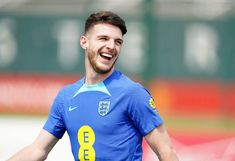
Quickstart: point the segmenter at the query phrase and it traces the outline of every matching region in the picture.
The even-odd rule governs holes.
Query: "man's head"
[[[85,35],[89,29],[95,25],[100,23],[104,23],[112,25],[117,27],[122,31],[122,35],[125,35],[127,31],[125,23],[125,21],[120,17],[116,14],[112,12],[108,11],[99,11],[101,12],[94,13],[89,16],[86,21],[85,28]]]
[[[85,51],[85,63],[86,71],[95,72],[101,74],[107,74],[111,72],[113,68],[115,63],[119,56],[123,42],[123,35],[127,32],[126,28],[125,23],[119,16],[111,12],[107,11],[102,11],[97,13],[91,14],[88,18],[85,25],[85,32],[83,36],[81,36],[80,41],[81,46]]]

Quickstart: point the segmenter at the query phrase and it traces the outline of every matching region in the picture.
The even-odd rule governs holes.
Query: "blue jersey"
[[[86,161],[142,161],[142,138],[156,127],[162,124],[162,120],[157,111],[153,99],[147,90],[138,83],[135,83],[120,72],[115,70],[109,77],[102,82],[94,85],[88,85],[84,84],[85,78],[70,85],[64,86],[55,99],[48,117],[48,119],[43,128],[56,137],[60,139],[67,130],[69,136],[73,155],[75,160]]]

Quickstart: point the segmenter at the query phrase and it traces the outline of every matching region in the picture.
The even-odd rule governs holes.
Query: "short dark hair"
[[[125,22],[121,17],[114,13],[110,11],[99,11],[99,12],[91,14],[87,19],[85,25],[85,33],[92,27],[97,24],[104,23],[110,24],[115,26],[119,27],[122,33],[122,35],[126,34],[127,30],[126,27]]]

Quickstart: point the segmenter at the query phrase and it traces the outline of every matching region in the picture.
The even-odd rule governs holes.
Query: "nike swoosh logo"
[[[78,108],[78,106],[72,107],[70,105],[69,110],[70,112]]]

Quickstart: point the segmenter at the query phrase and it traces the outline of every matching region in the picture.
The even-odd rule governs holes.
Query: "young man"
[[[45,160],[48,154],[56,143],[63,135],[67,131],[70,138],[73,156],[75,160],[86,161],[142,161],[142,140],[143,136],[161,161],[178,161],[177,157],[172,146],[168,135],[163,125],[163,122],[156,110],[153,99],[147,90],[139,84],[134,82],[118,71],[114,69],[114,65],[119,56],[123,41],[123,35],[127,32],[125,22],[117,15],[111,12],[102,11],[89,16],[85,25],[85,33],[80,39],[80,45],[85,51],[85,68],[86,70],[85,77],[73,84],[64,87],[58,94],[53,103],[48,119],[39,135],[34,142],[14,155],[9,161],[38,161]]]

